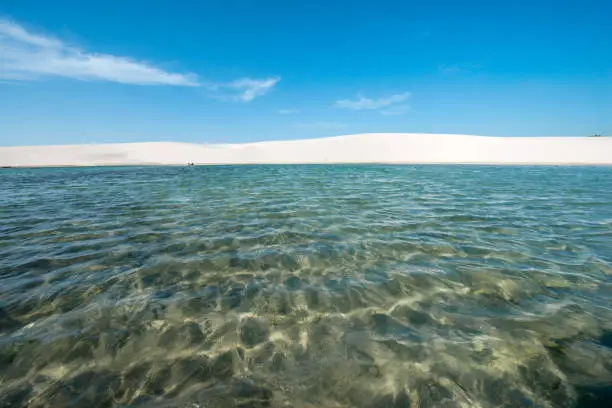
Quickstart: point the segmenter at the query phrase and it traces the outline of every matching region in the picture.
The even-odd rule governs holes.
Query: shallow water
[[[341,166],[249,166],[51,169],[4,169],[0,173],[0,406],[67,407],[145,406],[152,407],[602,407],[612,405],[612,168],[582,167],[402,166]]]

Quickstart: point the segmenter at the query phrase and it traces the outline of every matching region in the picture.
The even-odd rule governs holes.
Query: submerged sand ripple
[[[0,406],[297,407],[605,407],[612,383],[612,170],[606,168],[389,166],[256,166],[252,167],[14,170],[0,181],[4,195],[0,213]]]

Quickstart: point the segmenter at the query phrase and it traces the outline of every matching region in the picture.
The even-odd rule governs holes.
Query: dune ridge
[[[141,165],[228,164],[393,163],[549,164],[561,164],[612,165],[612,137],[498,137],[463,135],[403,133],[370,133],[311,139],[276,141],[236,144],[203,144],[172,142],[153,142],[135,143],[0,147],[0,166],[8,167]]]

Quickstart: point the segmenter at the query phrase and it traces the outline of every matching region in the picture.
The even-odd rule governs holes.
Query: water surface
[[[303,166],[135,167],[118,168],[2,169],[0,179],[0,406],[65,407],[368,407],[605,407],[612,399],[612,168],[582,167],[401,166]]]

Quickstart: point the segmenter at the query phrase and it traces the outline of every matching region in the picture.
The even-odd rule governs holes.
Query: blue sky
[[[612,133],[612,4],[609,0],[563,1],[445,1],[423,2],[397,1],[201,1],[56,1],[2,0],[0,7],[0,145],[151,141],[236,142],[313,137],[368,132],[458,133],[509,136],[584,135],[594,133]]]

